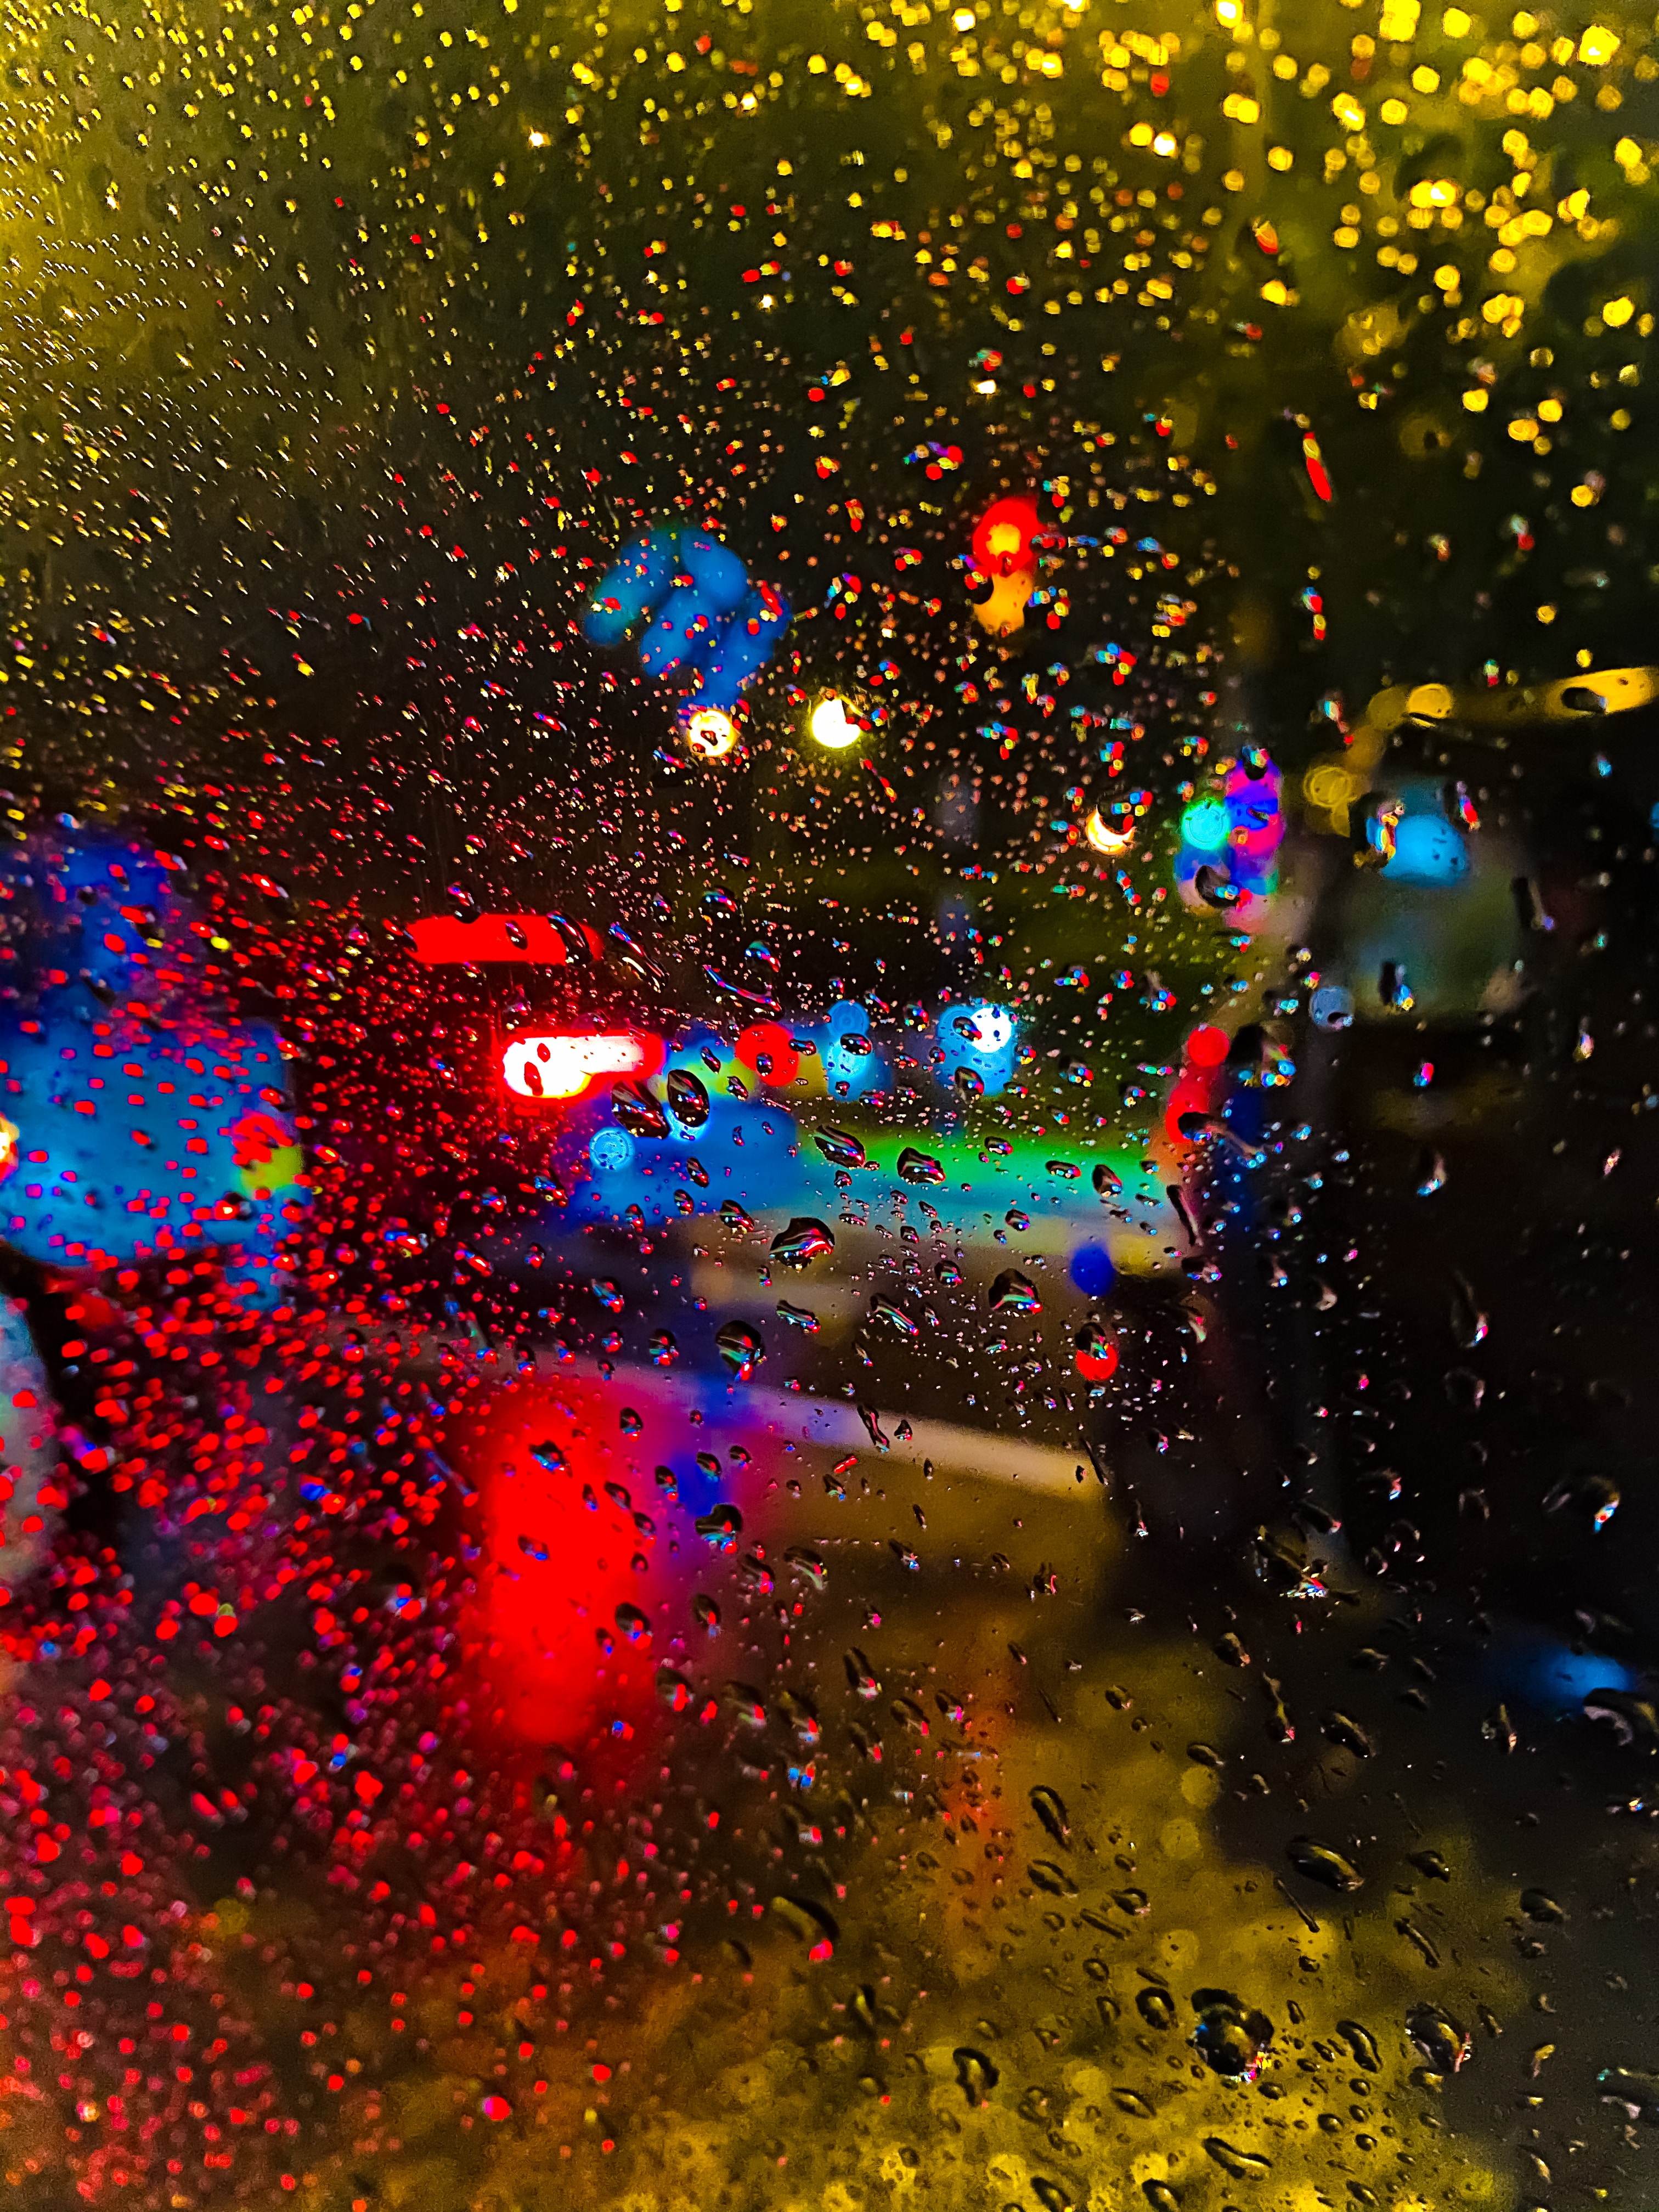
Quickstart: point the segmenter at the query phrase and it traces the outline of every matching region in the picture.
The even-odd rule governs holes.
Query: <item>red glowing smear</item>
[[[408,926],[416,959],[428,965],[517,963],[551,966],[566,965],[569,957],[561,933],[546,915],[535,914],[488,914],[465,921],[451,915],[422,918]],[[596,959],[604,949],[597,934],[584,926],[582,933]]]
[[[1003,579],[1035,567],[1034,539],[1042,526],[1033,501],[1023,497],[1008,497],[994,501],[980,520],[972,541],[973,556],[979,567],[989,575]]]
[[[1302,445],[1305,465],[1310,481],[1317,496],[1322,502],[1329,503],[1333,497],[1332,483],[1322,460],[1317,440],[1310,432],[1303,436]]]
[[[596,1382],[572,1379],[520,1385],[496,1400],[481,1427],[456,1442],[456,1460],[481,1499],[483,1556],[474,1571],[477,1591],[467,1620],[463,1663],[488,1689],[496,1729],[522,1743],[607,1746],[630,1764],[666,1717],[653,1686],[672,1628],[683,1628],[684,1603],[662,1612],[672,1587],[665,1554],[671,1517],[653,1490],[649,1460],[617,1432],[618,1399]],[[636,1512],[655,1522],[654,1532],[641,1527]]]
[[[596,1081],[648,1078],[661,1068],[666,1054],[662,1039],[638,1031],[571,1034],[520,1030],[503,1040],[500,1061],[501,1085],[513,1103],[522,1104],[564,1104],[581,1096]]]
[[[1186,1060],[1194,1068],[1215,1068],[1225,1060],[1230,1042],[1225,1032],[1213,1024],[1202,1024],[1194,1030],[1188,1037],[1184,1049]]]
[[[794,1081],[799,1072],[800,1056],[794,1048],[790,1030],[777,1023],[760,1023],[745,1027],[736,1040],[735,1055],[741,1064],[761,1073],[761,1079],[773,1088],[784,1088]],[[768,1060],[768,1069],[760,1071],[759,1064],[763,1056]]]
[[[1191,1153],[1194,1140],[1184,1135],[1180,1127],[1181,1116],[1192,1113],[1208,1115],[1213,1110],[1229,1046],[1228,1035],[1216,1024],[1200,1024],[1188,1036],[1184,1045],[1182,1070],[1172,1089],[1165,1111],[1165,1135],[1180,1156]]]
[[[1119,1362],[1119,1352],[1115,1342],[1108,1341],[1097,1350],[1089,1351],[1079,1348],[1075,1352],[1075,1363],[1078,1372],[1082,1378],[1093,1382],[1106,1382],[1115,1373]]]

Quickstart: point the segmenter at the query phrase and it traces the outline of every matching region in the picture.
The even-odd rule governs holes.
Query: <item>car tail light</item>
[[[526,1106],[565,1103],[581,1097],[593,1083],[647,1079],[659,1070],[665,1056],[663,1040],[634,1030],[580,1034],[526,1030],[514,1032],[502,1041],[499,1064],[501,1085],[510,1101]]]

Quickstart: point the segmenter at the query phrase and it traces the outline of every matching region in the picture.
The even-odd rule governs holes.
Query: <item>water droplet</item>
[[[1209,2069],[1229,2081],[1253,2082],[1261,2070],[1273,2033],[1272,2023],[1263,2014],[1249,2008],[1232,1992],[1205,1988],[1193,1992],[1192,2002],[1199,2020],[1192,2041]]]
[[[1272,2171],[1271,2162],[1263,2155],[1237,2148],[1223,2138],[1212,2136],[1203,2138],[1203,2146],[1207,2154],[1234,2179],[1261,2179]]]
[[[835,1238],[825,1223],[815,1218],[796,1217],[771,1240],[770,1255],[776,1263],[801,1267],[835,1251]]]
[[[1473,2045],[1469,2033],[1439,2005],[1424,2002],[1410,2007],[1405,2018],[1409,2038],[1432,2070],[1442,2075],[1455,2073],[1472,2055]]]
[[[814,1140],[827,1160],[838,1166],[851,1169],[860,1169],[868,1164],[864,1145],[858,1138],[834,1128],[815,1132]]]
[[[902,1181],[913,1185],[942,1185],[945,1180],[945,1170],[939,1160],[907,1146],[900,1152],[896,1164],[896,1172]]]
[[[696,1533],[708,1541],[718,1551],[725,1552],[735,1548],[736,1540],[742,1532],[744,1524],[742,1513],[735,1504],[721,1501],[696,1518],[694,1523]]]
[[[702,1080],[688,1069],[674,1068],[668,1073],[665,1081],[668,1104],[677,1119],[684,1127],[695,1130],[702,1127],[708,1121],[710,1110],[709,1095]]]
[[[956,2048],[952,2054],[957,2078],[970,2106],[977,2107],[987,2102],[1000,2080],[999,2070],[988,2057],[970,2045]]]
[[[1166,2032],[1174,2027],[1176,2016],[1174,1999],[1167,1989],[1155,1984],[1142,1988],[1137,1994],[1135,2001],[1137,2013],[1147,2025],[1160,2032]]]
[[[876,1294],[871,1298],[870,1316],[872,1322],[880,1323],[902,1336],[915,1337],[919,1334],[918,1324],[892,1300],[881,1294]]]
[[[1042,1310],[1042,1303],[1035,1285],[1022,1273],[1012,1268],[999,1273],[990,1289],[988,1301],[991,1311],[1016,1314],[1034,1314]]]
[[[1292,1838],[1286,1845],[1286,1856],[1299,1874],[1338,1893],[1352,1893],[1363,1886],[1364,1876],[1348,1859],[1321,1840],[1304,1835]]]
[[[624,1130],[636,1138],[659,1141],[670,1136],[670,1123],[662,1106],[642,1085],[617,1084],[611,1092],[611,1109],[616,1121]]]
[[[721,1702],[741,1725],[757,1730],[765,1728],[768,1716],[764,1702],[760,1692],[750,1685],[738,1681],[730,1681],[721,1693]]]
[[[763,1346],[757,1334],[744,1323],[734,1321],[724,1325],[717,1333],[715,1342],[723,1362],[737,1381],[748,1382],[764,1356]]]
[[[1030,1802],[1041,1823],[1055,1841],[1064,1845],[1069,1845],[1070,1833],[1066,1808],[1057,1792],[1047,1785],[1033,1786],[1030,1793]]]
[[[836,1922],[828,1911],[811,1900],[779,1894],[770,1899],[770,1911],[790,1929],[810,1946],[809,1956],[816,1962],[823,1962],[833,1955],[835,1942],[839,1932]]]
[[[1322,1731],[1328,1740],[1360,1758],[1370,1758],[1375,1754],[1376,1746],[1372,1739],[1358,1723],[1340,1711],[1332,1710],[1322,1715],[1320,1723]]]

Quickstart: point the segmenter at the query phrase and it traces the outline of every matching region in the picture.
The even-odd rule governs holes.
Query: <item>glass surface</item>
[[[1521,2212],[1650,2196],[1656,1714],[1650,1391],[1655,1205],[1652,332],[1659,53],[1646,12],[1476,14],[1401,0],[844,5],[82,0],[9,12],[0,93],[6,291],[0,325],[0,2172],[15,2204],[426,2212]]]

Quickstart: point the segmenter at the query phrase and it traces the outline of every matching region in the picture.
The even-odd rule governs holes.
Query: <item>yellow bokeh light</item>
[[[1134,834],[1133,823],[1122,830],[1109,825],[1097,807],[1089,813],[1085,824],[1085,835],[1091,848],[1103,854],[1116,856],[1127,852],[1133,844]]]
[[[736,746],[738,735],[736,725],[731,715],[718,708],[706,707],[692,710],[683,723],[686,741],[692,752],[711,762],[727,757]]]
[[[812,709],[809,722],[811,733],[817,743],[831,751],[842,750],[856,743],[860,734],[858,723],[848,715],[846,702],[837,694],[829,694],[818,701]]]
[[[1578,55],[1580,60],[1592,66],[1602,67],[1610,62],[1620,47],[1621,41],[1619,34],[1604,26],[1593,24],[1585,29],[1579,42]]]

